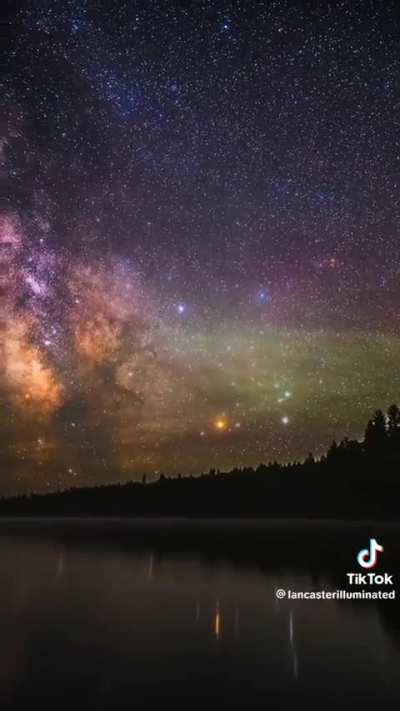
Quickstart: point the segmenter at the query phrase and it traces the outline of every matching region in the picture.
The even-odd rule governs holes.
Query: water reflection
[[[214,633],[217,640],[219,640],[221,635],[221,616],[219,604],[219,602],[217,599],[215,607],[214,624]]]
[[[293,663],[293,677],[296,681],[298,677],[298,659],[295,642],[294,612],[293,609],[290,609],[289,614],[289,640],[292,657]]]
[[[181,547],[177,536],[163,532],[160,538],[145,534],[135,527],[121,530],[86,535],[84,530],[76,531],[8,528],[0,525],[0,558],[2,578],[0,589],[1,630],[0,643],[0,700],[3,708],[26,708],[38,701],[43,709],[70,709],[72,705],[91,709],[148,708],[149,704],[173,703],[174,707],[288,708],[306,703],[308,708],[398,708],[400,689],[398,670],[400,658],[400,617],[397,603],[276,600],[274,593],[277,587],[297,589],[336,588],[351,563],[348,558],[368,531],[357,529],[314,528],[303,531],[265,525],[249,530],[239,526],[218,529],[218,540],[213,528],[201,526],[201,535],[185,536]],[[388,572],[397,566],[399,535],[397,527],[379,533],[388,552]],[[293,556],[293,540],[306,553]],[[222,539],[225,546],[210,543]]]

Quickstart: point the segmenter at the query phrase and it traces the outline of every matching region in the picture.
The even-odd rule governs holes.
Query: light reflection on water
[[[308,708],[349,708],[397,708],[400,699],[398,618],[389,609],[389,619],[376,604],[323,601],[276,600],[275,588],[315,589],[315,570],[283,568],[262,570],[257,564],[245,567],[234,561],[204,561],[196,553],[180,555],[116,547],[69,545],[57,537],[39,538],[6,534],[0,538],[1,585],[0,590],[1,633],[0,638],[0,698],[3,708],[27,707],[39,700],[42,708],[63,709],[73,705],[91,709],[144,708],[150,703],[174,703],[175,707],[183,707],[288,708],[307,701]],[[324,587],[337,587],[326,578]]]

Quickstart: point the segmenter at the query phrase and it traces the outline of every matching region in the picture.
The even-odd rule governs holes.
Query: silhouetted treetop
[[[157,481],[148,481],[144,475],[141,482],[75,489],[44,495],[33,494],[0,501],[0,515],[23,515],[148,516],[245,516],[343,518],[397,518],[399,514],[400,490],[400,411],[397,405],[391,405],[385,415],[382,410],[376,410],[366,427],[364,439],[360,441],[345,438],[340,442],[333,441],[325,456],[316,459],[311,451],[303,462],[260,464],[256,467],[234,468],[229,473],[211,468],[208,474],[170,477],[161,473]]]

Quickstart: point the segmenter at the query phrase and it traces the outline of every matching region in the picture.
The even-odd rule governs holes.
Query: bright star
[[[222,431],[226,430],[227,426],[227,421],[221,418],[215,421],[215,427],[217,430],[222,432]]]

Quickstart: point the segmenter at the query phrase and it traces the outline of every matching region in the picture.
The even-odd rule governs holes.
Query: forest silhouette
[[[147,482],[145,477],[139,482],[70,489],[46,494],[30,494],[0,500],[0,515],[56,516],[235,517],[362,519],[397,519],[400,494],[400,408],[393,404],[386,413],[377,410],[367,424],[363,441],[344,439],[338,443],[334,441],[325,455],[316,460],[311,452],[303,462],[261,464],[257,467],[235,468],[228,472],[211,469],[206,475],[168,477],[161,474],[157,481]]]

